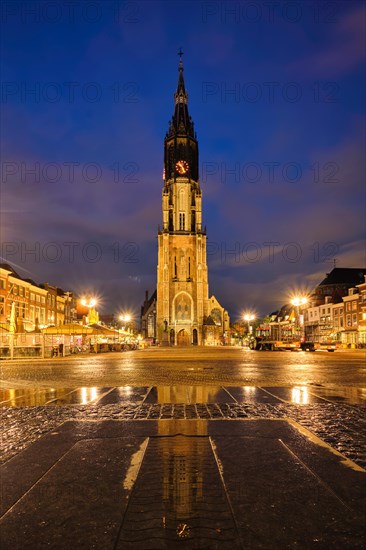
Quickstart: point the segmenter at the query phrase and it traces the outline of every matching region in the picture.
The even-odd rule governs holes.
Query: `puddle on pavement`
[[[171,386],[143,387],[124,386],[112,388],[85,387],[73,388],[28,388],[6,389],[0,390],[0,406],[5,407],[83,405],[95,403],[101,405],[128,403],[167,404],[196,404],[223,403],[258,404],[262,403],[277,404],[284,401],[288,403],[302,405],[329,402],[356,405],[366,405],[366,389],[349,387],[343,388],[331,388],[308,386],[280,387],[266,387],[244,386],[231,387],[209,386]]]
[[[126,402],[141,403],[145,399],[149,392],[150,388],[146,387],[124,386],[120,387],[106,389],[105,393],[102,397],[97,400],[98,405],[106,405]]]
[[[115,404],[127,402],[138,403],[144,401],[149,404],[180,403],[186,404],[205,403],[224,403],[235,402],[232,397],[223,387],[197,386],[177,386],[143,387],[124,386],[113,388],[82,387],[78,388],[43,388],[9,389],[0,390],[0,406],[9,406],[13,407],[55,405],[70,405],[94,403],[101,405]]]
[[[0,406],[20,407],[27,406],[62,405],[88,404],[96,400],[104,394],[107,390],[106,388],[86,387],[78,388],[37,388],[15,389],[10,389],[0,390]]]
[[[235,401],[230,394],[223,388],[219,386],[160,386],[158,387],[152,387],[147,397],[146,401],[147,403],[168,404],[187,404],[210,403],[227,403]]]
[[[327,401],[334,403],[338,403],[354,405],[366,405],[366,390],[361,388],[329,388],[309,386],[294,386],[292,387],[263,387],[261,389],[271,395],[291,404],[304,405],[318,403],[324,403]]]
[[[37,388],[15,389],[6,389],[0,390],[0,406],[7,407],[42,406],[83,405],[95,403],[99,405],[116,404],[124,402],[141,402],[149,392],[149,388],[145,387],[124,386],[115,388],[82,387],[76,388]]]
[[[262,388],[254,386],[242,386],[238,387],[227,387],[226,389],[233,397],[236,400],[241,404],[246,403],[250,404],[263,403],[280,403],[281,400],[265,391]]]
[[[315,388],[310,388],[310,390],[313,394],[335,403],[342,403],[354,405],[361,405],[366,406],[366,388],[345,387],[341,388],[333,388],[317,387]]]
[[[169,421],[158,421],[158,437],[150,438],[148,444],[144,446],[144,456],[134,485],[134,489],[126,512],[116,549],[121,550],[133,544],[140,547],[151,547],[148,543],[151,539],[167,541],[170,547],[175,547],[179,543],[190,548],[219,548],[221,544],[229,544],[232,549],[238,548],[238,535],[214,453],[208,435],[206,421],[192,422],[188,427],[186,422],[182,423]],[[136,462],[135,454],[131,462],[133,468]],[[194,541],[194,546],[190,545],[189,541]],[[176,435],[184,431],[185,435]]]
[[[312,403],[324,403],[324,400],[317,396],[313,394],[311,389],[306,386],[296,386],[292,387],[266,387],[260,388],[265,392],[278,398],[278,399],[289,403],[301,405],[306,405]]]

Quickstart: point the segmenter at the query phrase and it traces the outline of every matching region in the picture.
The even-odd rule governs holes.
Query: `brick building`
[[[67,321],[72,323],[73,317],[72,308],[73,297],[73,293],[66,293],[61,289],[46,283],[39,285],[31,279],[22,278],[9,264],[0,264],[0,326],[3,330],[7,330],[11,312],[12,304],[15,304],[16,325],[17,332],[25,332],[30,331],[51,325],[58,325],[63,324]]]

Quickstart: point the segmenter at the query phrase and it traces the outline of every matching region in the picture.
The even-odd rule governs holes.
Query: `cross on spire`
[[[176,103],[187,103],[187,95],[185,89],[183,74],[183,65],[182,58],[183,52],[181,47],[178,52],[178,54],[180,58],[178,70],[179,72],[177,91],[176,90],[175,99]]]

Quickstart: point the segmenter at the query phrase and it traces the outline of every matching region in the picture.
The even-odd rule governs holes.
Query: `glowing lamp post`
[[[119,320],[123,323],[122,330],[123,330],[127,329],[128,324],[131,320],[131,315],[129,314],[119,315]]]
[[[308,301],[307,297],[303,296],[296,296],[291,300],[291,304],[296,307],[296,312],[295,325],[299,332],[300,341],[304,340],[303,339],[303,334],[302,330],[303,326],[303,321],[300,317],[300,307],[304,308],[304,307],[308,302]]]
[[[97,303],[95,299],[90,299],[88,302],[86,299],[82,299],[81,302],[82,305],[88,308],[92,308],[96,306]]]
[[[248,336],[252,332],[252,328],[249,323],[255,319],[255,316],[251,314],[245,314],[243,318],[245,320],[243,321],[247,321],[248,327]]]
[[[97,304],[97,300],[93,298],[92,298],[88,300],[84,298],[80,302],[83,307],[89,308],[88,309],[88,314],[86,318],[87,325],[88,324],[93,324],[98,322],[99,320],[99,316],[95,309],[95,307]]]

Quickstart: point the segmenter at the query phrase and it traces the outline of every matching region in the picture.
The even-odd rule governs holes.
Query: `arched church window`
[[[181,189],[179,192],[179,210],[183,212],[186,210],[186,194],[184,189]]]
[[[180,213],[179,216],[179,229],[180,231],[184,231],[185,229],[185,215],[184,213]]]
[[[216,325],[222,325],[222,315],[220,309],[216,308],[214,308],[211,310],[211,314],[210,314],[213,320],[215,321]]]
[[[188,295],[186,294],[182,294],[177,297],[177,298],[175,302],[175,316],[178,321],[181,320],[190,320],[192,317],[191,305],[191,301]]]

